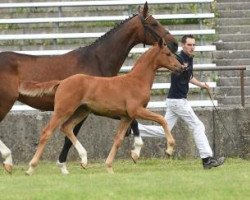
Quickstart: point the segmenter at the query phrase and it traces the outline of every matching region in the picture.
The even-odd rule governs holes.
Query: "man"
[[[209,89],[209,87],[206,83],[202,83],[193,76],[193,58],[195,46],[195,38],[191,35],[185,35],[182,37],[181,44],[183,49],[179,55],[187,66],[187,70],[180,74],[171,73],[171,84],[167,99],[166,101],[167,105],[167,110],[165,116],[171,131],[179,117],[184,120],[192,131],[195,142],[199,152],[200,157],[201,157],[204,169],[210,169],[219,166],[223,164],[225,159],[224,157],[218,158],[220,159],[215,159],[207,138],[205,134],[205,128],[202,122],[198,118],[191,107],[187,100],[187,96],[189,89],[189,82],[197,86],[205,89]],[[142,137],[165,137],[164,131],[161,126],[146,125],[138,124],[139,129]]]

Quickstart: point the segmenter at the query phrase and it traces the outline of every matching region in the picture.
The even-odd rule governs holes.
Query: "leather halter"
[[[146,36],[148,31],[153,37],[157,42],[160,38],[164,38],[167,34],[169,34],[166,30],[164,34],[162,35],[164,36],[161,36],[151,28],[147,22],[147,20],[151,15],[148,16],[144,19],[140,14],[139,17],[143,26],[144,30],[144,48],[146,43]],[[173,45],[170,41],[169,43],[166,43],[167,47],[173,52]]]

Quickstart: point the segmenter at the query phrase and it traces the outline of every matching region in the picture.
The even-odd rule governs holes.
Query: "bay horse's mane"
[[[93,47],[97,45],[103,40],[107,38],[107,36],[108,36],[113,33],[117,31],[118,29],[119,28],[128,21],[132,19],[137,16],[138,16],[138,14],[134,14],[128,18],[124,20],[119,23],[115,23],[117,24],[111,29],[103,35],[95,40],[94,42],[86,46],[77,48],[79,49],[79,50],[83,48],[89,48]]]

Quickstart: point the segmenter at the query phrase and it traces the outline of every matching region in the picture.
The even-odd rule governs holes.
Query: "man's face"
[[[184,45],[182,42],[182,47],[184,52],[189,56],[192,57],[194,55],[195,43],[195,39],[191,38],[188,38],[187,37],[186,42]]]

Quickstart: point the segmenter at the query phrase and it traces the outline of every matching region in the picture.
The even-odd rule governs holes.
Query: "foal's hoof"
[[[166,155],[167,160],[168,159],[172,159],[173,157],[173,151],[169,152],[167,150],[165,151]]]
[[[3,164],[3,166],[6,172],[8,172],[10,175],[12,173],[13,165],[5,164]]]
[[[170,159],[172,155],[171,155],[166,152],[166,158],[169,159]]]
[[[25,175],[30,176],[34,173],[29,172],[29,171],[28,169],[25,173]]]
[[[110,174],[114,174],[113,168],[111,167],[106,167],[107,172]]]
[[[25,173],[25,175],[29,176],[33,175],[34,171],[34,168],[33,167],[29,167],[29,168]]]
[[[87,163],[81,163],[81,167],[84,169],[86,169],[87,165]]]
[[[134,153],[136,152],[131,151],[131,157],[134,163],[136,164],[139,158],[138,154]]]
[[[167,150],[165,151],[167,156],[171,157],[173,155],[174,149],[172,148],[167,148],[169,149],[165,149]]]

